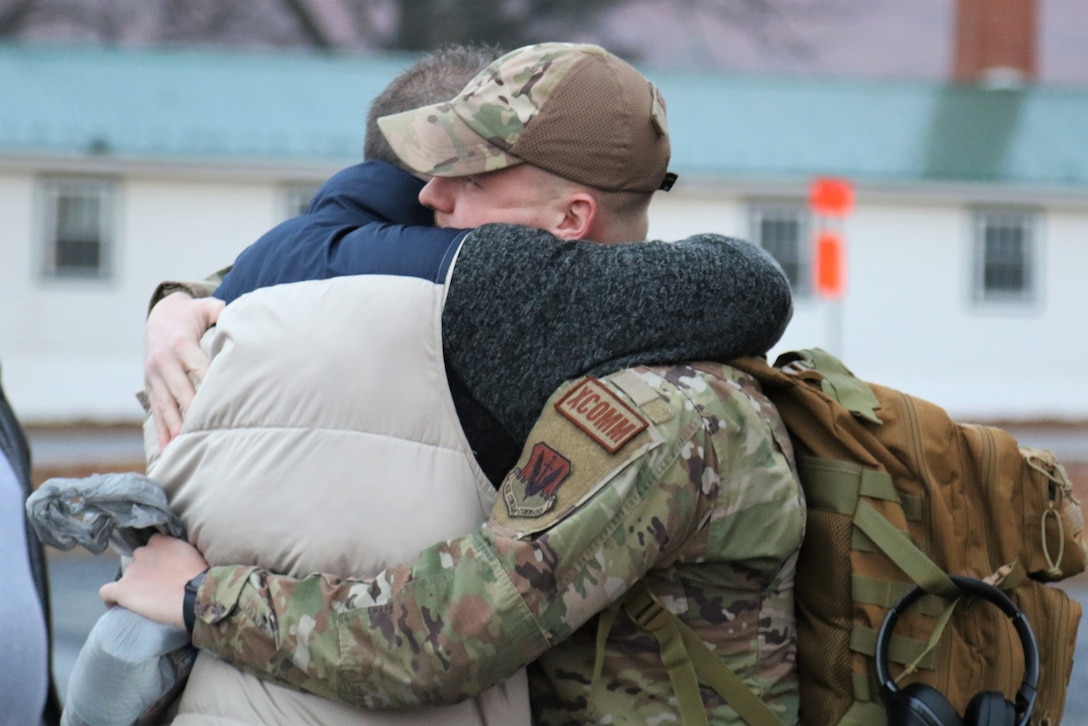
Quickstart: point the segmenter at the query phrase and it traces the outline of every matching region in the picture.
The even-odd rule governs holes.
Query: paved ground
[[[104,608],[97,597],[97,587],[116,576],[119,560],[112,554],[97,556],[76,553],[52,552],[50,558],[55,639],[54,670],[62,695],[76,657],[84,639]],[[32,433],[32,442],[36,464],[44,471],[74,471],[81,467],[97,470],[113,470],[98,464],[112,460],[139,461],[141,451],[138,433],[122,431],[75,439],[55,433]],[[1070,468],[1071,476],[1082,493],[1088,483],[1088,432],[1084,429],[1050,429],[1026,428],[1014,432],[1022,444],[1052,449]],[[1088,726],[1088,656],[1088,624],[1082,623],[1078,635],[1077,661],[1074,666],[1063,725]],[[1088,574],[1062,583],[1062,587],[1088,611]]]
[[[98,587],[116,577],[119,567],[118,558],[111,553],[95,556],[88,553],[78,554],[51,552],[50,561],[51,596],[54,636],[53,665],[57,685],[63,700],[68,680],[83,642],[96,621],[105,609],[97,595]]]

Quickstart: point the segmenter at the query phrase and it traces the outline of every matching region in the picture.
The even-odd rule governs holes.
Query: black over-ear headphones
[[[880,695],[886,706],[889,726],[1027,726],[1035,703],[1039,668],[1038,649],[1034,634],[1025,616],[1004,593],[995,587],[975,578],[951,575],[952,581],[963,593],[980,597],[1001,608],[1011,620],[1020,639],[1024,655],[1025,672],[1013,705],[998,691],[984,691],[977,694],[970,701],[962,718],[948,700],[936,688],[920,683],[911,683],[901,690],[889,676],[888,648],[892,633],[900,615],[925,594],[923,588],[915,587],[903,596],[886,615],[879,632],[875,652],[876,675],[880,685]]]

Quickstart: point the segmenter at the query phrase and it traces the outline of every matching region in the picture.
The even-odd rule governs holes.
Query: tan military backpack
[[[968,576],[996,585],[1026,615],[1039,648],[1039,678],[1031,725],[1060,724],[1082,607],[1062,590],[1047,584],[1083,572],[1088,555],[1082,535],[1084,517],[1064,470],[1050,452],[1021,448],[1009,434],[997,428],[958,423],[933,404],[886,387],[859,381],[838,359],[819,349],[786,353],[772,366],[762,359],[744,358],[730,364],[754,376],[780,412],[793,441],[808,508],[807,529],[798,564],[796,587],[801,722],[812,726],[849,725],[879,726],[887,721],[873,664],[878,631],[890,609],[918,584],[928,593],[898,617],[889,646],[891,675],[902,686],[916,681],[934,687],[960,715],[976,693],[996,690],[1012,701],[1025,674],[1022,644],[1011,620],[992,604],[964,596],[948,575]],[[636,585],[621,606],[630,618],[655,634],[667,659],[692,665],[669,668],[685,726],[707,722],[693,677],[717,690],[752,725],[778,722],[768,709],[646,590]]]
[[[816,724],[879,724],[885,720],[877,692],[873,655],[877,632],[890,607],[916,583],[930,593],[900,618],[890,645],[893,676],[912,666],[902,682],[924,682],[938,689],[961,715],[974,694],[989,690],[1003,691],[1011,700],[1020,685],[1024,666],[1019,640],[1008,617],[987,603],[964,603],[948,612],[957,592],[947,574],[967,575],[998,585],[1027,617],[1039,645],[1040,673],[1032,724],[1060,724],[1082,607],[1061,590],[1045,583],[1064,579],[1085,570],[1084,516],[1066,474],[1050,452],[1021,448],[1010,434],[993,427],[956,423],[939,406],[886,387],[860,381],[831,355],[816,348],[780,356],[774,367],[753,358],[733,363],[758,379],[781,413],[793,440],[808,505],[807,530],[798,565],[797,596],[802,723]]]

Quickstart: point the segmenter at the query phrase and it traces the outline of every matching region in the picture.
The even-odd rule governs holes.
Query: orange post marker
[[[854,204],[854,192],[852,184],[847,180],[833,178],[821,177],[813,180],[810,190],[810,204],[814,213],[820,216],[831,217],[845,217],[852,211]]]
[[[826,230],[820,232],[816,244],[815,285],[820,296],[826,298],[841,298],[845,289],[845,252],[843,238],[835,231]]]

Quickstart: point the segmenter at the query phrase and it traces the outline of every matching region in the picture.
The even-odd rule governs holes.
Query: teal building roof
[[[370,101],[396,73],[411,63],[411,58],[349,58],[302,54],[229,53],[203,50],[175,50],[27,45],[0,45],[0,153],[106,153],[125,158],[226,158],[308,162],[326,160],[352,162],[361,159],[367,108]]]
[[[699,177],[806,179],[816,174],[835,174],[861,180],[900,182],[953,181],[1088,188],[1088,88],[1030,86],[1003,90],[945,83],[743,76],[642,70],[661,87],[668,104],[674,171]],[[351,163],[360,159],[368,103],[412,58],[405,56],[356,56],[0,44],[0,156],[37,154],[68,155],[108,154],[118,158],[270,161],[278,163]]]

